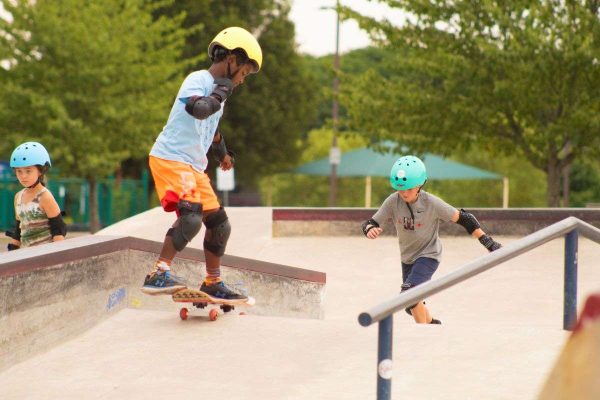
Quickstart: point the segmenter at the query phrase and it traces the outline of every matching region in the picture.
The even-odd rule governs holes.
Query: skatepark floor
[[[125,309],[79,336],[0,373],[0,399],[141,399],[195,397],[253,399],[375,399],[376,389],[377,326],[361,327],[356,320],[359,314],[399,293],[401,281],[399,253],[395,237],[383,237],[373,241],[360,237],[271,237],[271,210],[267,208],[228,208],[233,228],[227,254],[285,264],[325,272],[327,276],[324,320],[271,317],[232,313],[212,322],[200,311],[200,316],[181,321],[174,306],[174,312]],[[403,311],[394,317],[392,399],[534,399],[569,335],[562,328],[563,264],[564,242],[555,240],[430,298],[427,303],[434,317],[443,320],[443,325],[417,325]],[[104,229],[98,234],[134,236],[161,241],[174,216],[154,209]],[[483,246],[466,235],[459,237],[443,237],[443,261],[433,278],[440,277],[485,254]],[[579,308],[591,291],[598,290],[600,271],[595,264],[600,252],[599,245],[582,238],[579,242]],[[190,245],[201,249],[202,233]],[[518,237],[497,237],[505,245]]]

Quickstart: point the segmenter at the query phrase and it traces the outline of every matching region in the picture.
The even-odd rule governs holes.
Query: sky
[[[330,9],[321,9],[335,7],[336,0],[293,0],[290,18],[296,25],[296,42],[301,53],[317,56],[334,53],[336,42],[336,12]],[[339,0],[342,5],[349,6],[362,14],[380,19],[386,17],[398,23],[401,19],[400,12],[376,1],[360,0]],[[370,42],[367,34],[359,28],[357,23],[353,21],[345,21],[340,24],[340,39],[339,48],[341,53],[351,50],[368,46]]]

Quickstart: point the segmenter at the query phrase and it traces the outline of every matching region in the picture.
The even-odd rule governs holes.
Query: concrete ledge
[[[375,208],[274,208],[272,212],[272,231],[274,237],[299,236],[357,236],[362,235],[360,224],[371,217],[378,210]],[[546,208],[516,209],[468,208],[476,216],[485,230],[495,235],[527,235],[570,216],[576,217],[595,226],[600,228],[600,209],[586,208]],[[440,231],[445,235],[461,235],[465,234],[463,227],[450,223],[442,223]],[[384,235],[396,235],[395,229],[390,221],[384,225]]]
[[[172,302],[170,296],[147,296],[140,292],[141,283],[160,250],[161,243],[130,237],[87,236],[56,243],[43,245],[2,254],[0,265],[0,371],[12,365],[81,333],[125,307],[173,311],[173,318],[178,318],[179,304]],[[324,273],[294,267],[226,255],[222,260],[222,275],[230,283],[248,291],[257,301],[255,306],[246,311],[250,314],[304,318],[323,318],[323,307],[326,277]],[[204,252],[196,249],[185,249],[174,261],[173,267],[177,274],[188,280],[190,286],[196,286],[205,276]]]

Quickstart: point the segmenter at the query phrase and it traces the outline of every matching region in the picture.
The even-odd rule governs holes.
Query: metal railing
[[[577,291],[577,265],[578,233],[600,244],[600,230],[589,224],[575,217],[569,217],[509,244],[496,251],[470,262],[453,272],[438,279],[432,280],[400,294],[389,300],[374,307],[358,316],[359,324],[366,327],[379,322],[378,341],[378,361],[377,400],[386,400],[391,398],[392,357],[393,314],[415,303],[455,285],[554,239],[565,236],[564,287],[563,329],[571,331],[576,321]]]

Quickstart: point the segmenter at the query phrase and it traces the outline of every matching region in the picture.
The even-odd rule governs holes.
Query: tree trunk
[[[554,154],[549,157],[547,168],[547,207],[560,207],[561,179],[561,171],[557,157]]]
[[[570,205],[570,179],[571,165],[567,165],[563,168],[562,175],[562,206],[565,207],[569,207]]]
[[[90,227],[90,232],[94,233],[100,230],[100,224],[98,210],[97,197],[96,182],[95,178],[88,178],[87,181],[89,185],[90,189],[89,194],[89,211],[90,221],[89,219]]]

